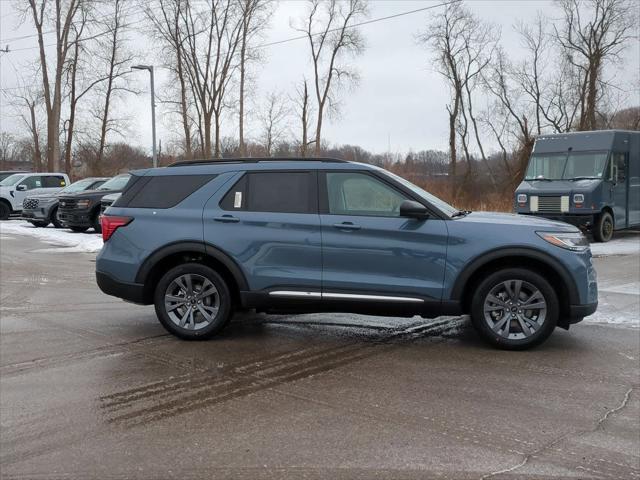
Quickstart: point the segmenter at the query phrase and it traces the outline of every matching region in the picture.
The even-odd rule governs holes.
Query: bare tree
[[[110,34],[97,41],[97,50],[94,54],[98,61],[104,64],[104,87],[100,93],[101,103],[100,109],[94,112],[94,116],[100,123],[99,141],[96,150],[95,168],[99,174],[105,152],[108,134],[112,131],[121,131],[122,123],[113,118],[113,103],[118,93],[122,91],[132,91],[124,84],[119,84],[118,79],[130,71],[129,67],[133,57],[126,49],[123,30],[125,23],[125,14],[123,10],[124,0],[114,0],[110,5],[113,9],[110,17],[103,21],[105,29]]]
[[[62,106],[63,86],[63,73],[70,46],[70,35],[75,17],[78,12],[81,0],[57,0],[53,2],[46,0],[28,0],[32,18],[36,29],[39,48],[39,58],[43,89],[43,94],[47,116],[47,170],[52,171],[60,167],[60,123]],[[44,36],[45,24],[52,17],[56,41],[54,62],[50,62],[47,56]],[[48,6],[53,3],[53,8]]]
[[[307,156],[309,146],[316,140],[309,140],[309,128],[311,107],[307,81],[305,78],[301,85],[296,90],[296,97],[294,100],[296,104],[296,108],[299,112],[298,114],[301,125],[301,135],[299,151],[300,156],[304,158]]]
[[[493,26],[483,23],[460,3],[449,3],[440,13],[436,14],[426,31],[418,40],[433,50],[433,61],[437,71],[444,77],[450,88],[451,99],[447,107],[449,122],[450,173],[455,177],[457,173],[457,138],[460,139],[467,162],[467,175],[471,168],[471,163],[467,136],[470,122],[482,159],[487,162],[479,135],[478,126],[473,110],[473,98],[472,93],[476,86],[480,76],[491,60],[498,36]]]
[[[356,82],[358,78],[357,72],[343,60],[348,55],[356,55],[362,52],[364,48],[364,41],[358,30],[354,26],[356,22],[367,14],[367,4],[365,0],[347,0],[343,1],[333,0],[324,1],[320,0],[309,0],[309,11],[301,26],[297,28],[306,35],[310,49],[314,73],[314,87],[316,102],[315,156],[320,155],[322,129],[325,112],[337,109],[337,92],[340,86],[350,82]]]
[[[33,170],[37,172],[45,170],[42,159],[41,138],[41,133],[42,127],[39,120],[43,117],[42,107],[44,98],[41,91],[33,86],[27,84],[24,79],[19,78],[19,82],[20,86],[9,94],[6,90],[2,93],[7,97],[12,108],[16,113],[16,115],[27,129],[29,133],[30,144],[29,148],[33,162]]]
[[[181,12],[181,20],[184,32],[184,41],[183,56],[198,115],[199,134],[205,159],[212,156],[221,157],[221,141],[220,132],[222,116],[225,110],[229,106],[227,101],[228,89],[237,65],[237,54],[242,28],[242,11],[236,0],[207,0],[205,7],[196,9],[188,0]],[[212,126],[215,130],[215,139],[213,153],[211,143],[211,134]]]
[[[274,92],[268,94],[265,104],[264,111],[260,117],[260,121],[262,129],[262,141],[266,155],[271,157],[274,145],[282,140],[287,130],[286,121],[289,111],[288,107],[282,95]]]
[[[580,75],[580,110],[578,130],[591,130],[596,128],[596,119],[597,103],[601,95],[603,66],[609,61],[617,60],[624,49],[626,40],[632,38],[632,29],[637,19],[636,11],[637,5],[627,0],[561,0],[560,4],[563,11],[561,28],[554,26],[556,39],[564,51],[567,61],[577,69]],[[588,18],[585,19],[583,4],[588,11]]]
[[[256,58],[256,50],[250,48],[251,43],[268,25],[266,17],[268,2],[265,0],[238,0],[241,2],[242,14],[242,22],[240,38],[239,63],[239,156],[246,156],[245,136],[244,133],[246,85],[247,79],[247,68],[249,61]]]
[[[193,120],[189,110],[189,105],[192,101],[188,77],[184,63],[184,36],[183,19],[181,11],[188,0],[159,0],[159,5],[150,5],[145,9],[145,13],[152,23],[157,37],[167,46],[170,59],[166,65],[173,74],[172,83],[176,80],[179,90],[179,111],[184,137],[184,150],[186,158],[193,158],[193,152],[192,130]]]

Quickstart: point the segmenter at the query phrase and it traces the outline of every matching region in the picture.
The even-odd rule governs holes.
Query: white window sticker
[[[238,191],[239,192],[235,192],[234,204],[234,208],[241,208],[242,206],[242,192]]]

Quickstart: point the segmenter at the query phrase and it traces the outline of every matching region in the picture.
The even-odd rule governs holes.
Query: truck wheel
[[[593,233],[594,239],[598,242],[607,242],[612,239],[614,228],[614,221],[612,216],[609,212],[605,211],[599,215],[594,227]]]
[[[471,317],[473,325],[483,339],[498,348],[509,350],[523,350],[539,344],[546,340],[553,331],[557,323],[559,315],[559,302],[554,289],[546,279],[531,270],[516,268],[511,268],[494,272],[483,279],[475,289],[471,305]]]
[[[11,209],[9,205],[4,201],[0,201],[0,220],[6,220],[8,219],[11,212]]]
[[[58,207],[54,207],[50,215],[50,220],[54,227],[57,228],[63,228],[63,226],[58,217]]]
[[[209,267],[195,263],[187,263],[173,268],[164,274],[155,288],[154,301],[157,317],[166,330],[180,338],[187,340],[207,339],[218,333],[229,321],[233,312],[232,298],[228,287],[220,275]]]

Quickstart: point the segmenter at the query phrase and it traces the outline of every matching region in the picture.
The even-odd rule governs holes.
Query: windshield
[[[25,175],[15,174],[6,178],[0,182],[0,186],[12,186],[19,182],[21,179],[25,177]]]
[[[534,154],[531,158],[525,178],[525,180],[555,180],[581,178],[603,178],[605,165],[608,157],[608,152],[570,152],[567,153]]]
[[[124,174],[114,177],[107,181],[98,188],[98,190],[121,190],[125,187],[129,180],[130,176],[129,174]]]
[[[426,200],[447,215],[451,216],[459,210],[426,191],[403,178],[388,171],[385,171],[385,174],[389,175],[406,187],[418,195]]]
[[[80,180],[73,183],[60,191],[59,193],[71,193],[83,191],[96,182],[94,179],[83,179],[85,180]]]

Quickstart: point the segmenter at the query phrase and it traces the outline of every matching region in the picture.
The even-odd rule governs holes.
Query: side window
[[[244,174],[241,178],[225,195],[220,203],[220,207],[224,210],[230,211],[235,210],[246,210],[246,191],[248,174]]]
[[[66,186],[66,182],[63,176],[45,176],[41,178],[43,179],[42,183],[44,188],[60,188]]]
[[[407,198],[397,190],[378,179],[368,174],[349,172],[327,172],[326,177],[327,181],[328,209],[330,214],[351,215],[395,217],[399,216],[399,206]]]
[[[611,158],[611,162],[612,168],[611,175],[611,179],[617,183],[626,183],[626,157],[625,153],[619,152],[613,152]]]
[[[37,188],[42,188],[43,184],[41,176],[31,176],[26,178],[18,185],[24,185],[28,188],[26,189],[29,190]]]
[[[312,213],[317,212],[314,183],[316,177],[310,172],[286,172],[251,172],[246,174],[229,190],[220,203],[222,209],[231,211],[240,210],[258,212],[289,213]]]

